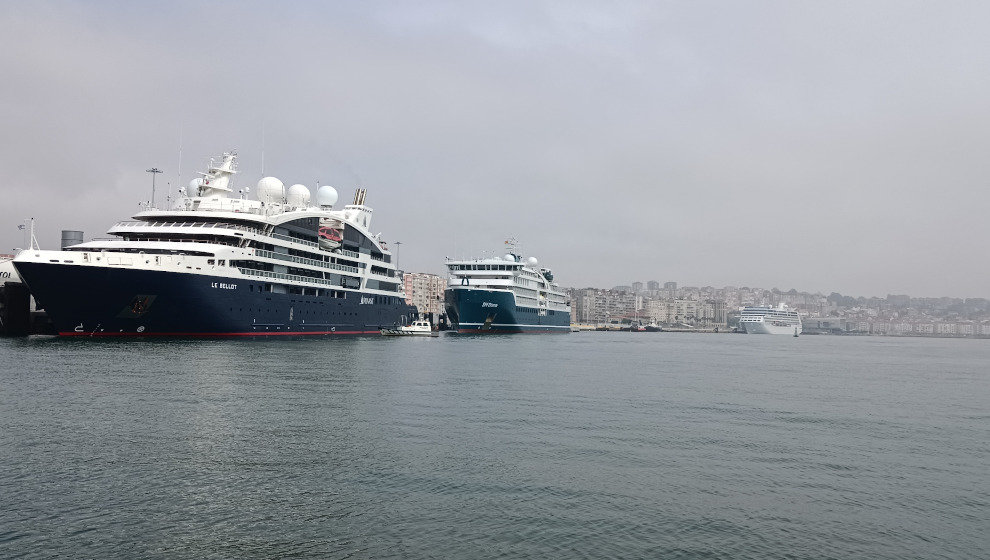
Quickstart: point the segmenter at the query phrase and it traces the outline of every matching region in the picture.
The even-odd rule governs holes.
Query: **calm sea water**
[[[878,338],[709,335],[592,332],[567,335],[315,340],[191,341],[0,340],[0,558],[513,558],[954,559],[990,557],[990,341]]]

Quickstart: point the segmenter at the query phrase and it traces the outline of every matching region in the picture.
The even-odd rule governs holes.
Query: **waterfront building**
[[[954,323],[935,323],[935,334],[944,335],[954,335],[958,333],[958,326]]]
[[[727,325],[727,307],[724,300],[714,299],[707,299],[702,301],[698,307],[698,324],[707,327],[723,327]]]
[[[679,323],[693,325],[697,323],[699,303],[697,300],[683,299],[660,299],[648,302],[647,312],[652,322],[667,324],[672,324]]]
[[[415,306],[420,314],[432,314],[437,315],[443,312],[443,296],[446,285],[445,279],[437,275],[425,273],[404,273],[403,281],[406,303]]]
[[[572,320],[577,323],[590,324],[600,324],[612,322],[622,318],[636,316],[639,310],[643,309],[643,297],[628,291],[602,290],[589,288],[569,291],[572,304]]]

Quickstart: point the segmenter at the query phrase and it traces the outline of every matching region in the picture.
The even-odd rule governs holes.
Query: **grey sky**
[[[360,182],[376,212],[372,229],[402,243],[399,265],[406,270],[441,272],[444,258],[498,250],[513,235],[567,286],[608,286],[652,279],[699,285],[743,285],[867,295],[990,296],[986,217],[990,204],[990,4],[983,2],[292,2],[168,3],[35,1],[0,3],[0,201],[0,253],[24,244],[16,224],[33,215],[43,247],[57,248],[60,229],[79,229],[96,238],[150,196],[149,166],[162,168],[158,192],[177,191],[179,133],[182,137],[181,184],[187,184],[211,156],[235,148],[241,156],[240,186],[253,186],[260,177],[263,128],[266,172],[288,183],[333,184],[346,202]]]

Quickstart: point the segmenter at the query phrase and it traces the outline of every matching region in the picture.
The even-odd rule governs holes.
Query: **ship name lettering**
[[[362,297],[360,301],[361,306],[362,305],[373,304],[374,302],[374,298],[372,297]]]
[[[483,302],[482,305],[482,307],[486,307],[497,308],[498,306],[498,304],[489,302]]]
[[[237,284],[224,283],[212,282],[212,288],[216,289],[237,290]]]

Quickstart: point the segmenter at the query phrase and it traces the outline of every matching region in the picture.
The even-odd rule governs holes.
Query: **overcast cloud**
[[[375,215],[372,227],[390,241],[401,241],[400,266],[409,271],[443,272],[443,258],[499,251],[504,238],[514,236],[567,286],[607,286],[654,279],[694,285],[742,285],[866,295],[990,297],[987,219],[990,197],[990,4],[983,2],[785,2],[164,2],[0,2],[0,253],[24,245],[16,224],[35,216],[43,248],[57,248],[61,229],[84,229],[87,238],[102,236],[112,223],[135,213],[151,192],[150,166],[165,170],[158,178],[160,200],[196,176],[210,157],[235,148],[241,157],[240,186],[254,186],[260,176],[263,145],[265,172],[289,183],[332,184],[348,203],[356,186],[365,186]]]

